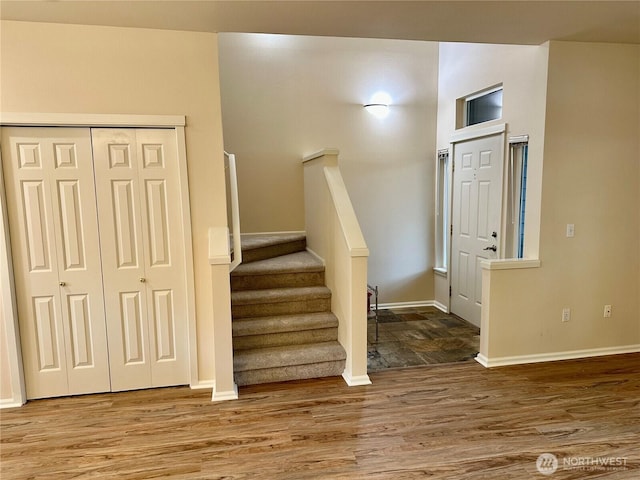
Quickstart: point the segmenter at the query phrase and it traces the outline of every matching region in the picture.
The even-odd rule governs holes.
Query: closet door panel
[[[189,383],[188,324],[186,298],[186,260],[182,237],[181,195],[179,184],[179,167],[175,131],[166,129],[138,129],[137,134],[140,182],[141,186],[143,235],[145,248],[145,268],[148,290],[150,342],[150,352],[152,356],[152,386],[163,386]]]
[[[91,141],[89,129],[70,129],[72,136],[61,136],[56,129],[51,129],[55,135],[51,140],[50,152],[52,156],[50,180],[54,197],[52,202],[57,235],[56,244],[61,297],[62,315],[64,319],[67,357],[69,390],[70,395],[110,391],[109,359],[103,296],[102,273]]]
[[[105,321],[102,297],[101,265],[98,236],[90,134],[89,129],[35,128],[3,128],[3,157],[7,189],[19,318],[28,398],[35,398],[106,391],[110,389]]]
[[[149,329],[147,319],[147,307],[146,284],[140,192],[138,173],[138,156],[135,129],[92,129],[98,212],[101,231],[105,303],[110,353],[111,384],[114,391],[151,387],[151,371],[149,345]]]

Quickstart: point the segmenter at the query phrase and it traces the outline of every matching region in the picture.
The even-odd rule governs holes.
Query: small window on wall
[[[528,136],[524,135],[517,137],[510,137],[509,142],[508,187],[507,195],[508,199],[507,212],[506,253],[507,257],[514,258],[524,258],[524,237],[528,158]]]
[[[503,96],[503,87],[499,86],[464,98],[459,100],[462,120],[462,122],[458,121],[458,128],[474,125],[485,122],[502,118]]]
[[[446,272],[448,263],[448,251],[449,215],[449,209],[448,205],[450,176],[449,169],[449,150],[442,150],[438,152],[438,158],[436,176],[436,194],[437,198],[436,207],[436,270],[442,272]]]

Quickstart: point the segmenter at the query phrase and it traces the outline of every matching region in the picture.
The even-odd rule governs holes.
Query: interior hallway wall
[[[640,46],[567,42],[550,42],[549,54],[540,241],[540,269],[491,271],[489,307],[490,337],[484,354],[491,359],[527,355],[556,355],[567,352],[606,353],[640,350],[640,224],[638,213],[640,208]],[[566,224],[575,224],[575,237],[566,238]],[[563,307],[572,309],[569,322],[561,322]],[[612,305],[612,317],[603,318],[604,305]]]
[[[439,70],[437,143],[438,149],[449,149],[451,136],[456,132],[456,100],[500,84],[503,86],[503,107],[502,118],[466,128],[469,131],[500,123],[507,123],[507,136],[529,134],[529,150],[525,234],[525,257],[537,258],[539,246],[540,216],[544,143],[548,45],[533,46],[452,43],[440,43]],[[437,302],[447,305],[449,301],[449,278],[436,276],[436,297]]]
[[[0,104],[3,112],[180,115],[186,115],[186,141],[190,194],[195,278],[199,381],[206,384],[213,381],[211,279],[208,258],[208,229],[213,226],[226,226],[226,216],[223,155],[216,34],[125,28],[2,21],[1,25]],[[1,371],[6,374],[4,362]]]
[[[224,33],[219,35],[220,55],[220,75],[225,148],[236,155],[239,179],[241,226],[242,232],[295,231],[304,230],[302,157],[327,147],[340,149],[339,164],[370,252],[368,282],[380,286],[381,302],[418,302],[433,299],[433,236],[438,47],[436,43],[407,41]],[[387,91],[392,100],[388,118],[377,119],[362,108],[377,91]]]

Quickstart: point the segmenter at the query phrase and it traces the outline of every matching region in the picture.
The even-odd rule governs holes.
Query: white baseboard
[[[353,386],[360,386],[373,384],[370,379],[367,375],[352,376],[345,370],[342,375],[343,379],[344,379],[348,386],[352,387]]]
[[[238,387],[234,382],[233,386],[233,390],[217,392],[215,388],[215,384],[212,391],[212,402],[220,401],[235,400],[239,399],[238,392]]]
[[[429,307],[437,307],[436,302],[432,300],[427,301],[404,302],[386,303],[379,303],[378,308],[381,309],[399,309],[406,308]]]
[[[24,403],[20,401],[17,401],[13,398],[6,398],[8,399],[4,399],[0,400],[0,409],[21,407]]]
[[[626,346],[601,348],[539,354],[490,358],[478,353],[475,359],[480,364],[488,368],[503,366],[556,361],[611,355],[633,353],[640,353],[640,344]]]
[[[202,381],[198,381],[197,383],[191,383],[190,388],[194,390],[203,389],[213,389],[215,384],[216,383],[212,380],[206,380]]]
[[[445,305],[437,301],[434,301],[434,307],[440,310],[444,313],[448,314],[450,313],[449,308]]]
[[[242,233],[243,236],[248,236],[269,235],[289,235],[293,234],[298,235],[306,235],[306,231],[279,231],[275,232],[258,232],[246,233]]]

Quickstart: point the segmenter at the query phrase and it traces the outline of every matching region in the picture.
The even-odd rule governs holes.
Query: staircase
[[[242,249],[243,263],[231,273],[231,283],[232,319],[235,382],[238,386],[340,375],[344,372],[346,353],[338,341],[338,320],[331,312],[331,292],[324,284],[324,267],[321,261],[306,251],[306,237],[300,234],[242,236]]]

